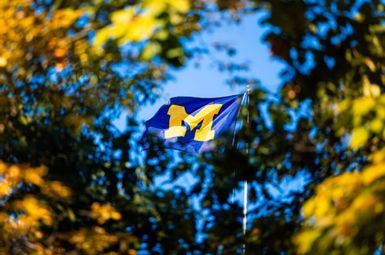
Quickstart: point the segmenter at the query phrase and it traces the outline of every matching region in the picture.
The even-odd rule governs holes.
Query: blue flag
[[[155,136],[163,143],[166,148],[176,149],[192,153],[201,153],[213,149],[212,141],[226,131],[231,131],[234,127],[235,122],[241,103],[242,95],[234,95],[232,96],[212,98],[176,97],[170,99],[169,103],[162,106],[154,116],[150,120],[146,121],[146,129],[142,141],[143,146],[146,150],[151,146],[148,137]]]

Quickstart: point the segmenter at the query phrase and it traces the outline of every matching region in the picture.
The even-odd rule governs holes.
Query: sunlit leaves
[[[102,46],[106,43],[108,39],[120,38],[124,36],[127,32],[127,28],[128,28],[135,13],[135,9],[133,8],[129,8],[131,9],[117,11],[111,15],[111,20],[112,24],[108,27],[100,29],[97,33],[94,40],[94,47],[97,49],[101,49]]]
[[[51,225],[52,223],[52,218],[50,210],[47,206],[43,204],[34,197],[32,196],[27,196],[21,200],[16,202],[14,208],[19,211],[23,212],[23,214],[17,218],[18,223],[22,225],[26,225],[28,227],[31,223],[31,225],[36,224],[40,221],[46,225]]]
[[[143,13],[138,12],[135,7],[130,7],[129,9],[116,11],[111,16],[111,20],[112,24],[110,26],[100,29],[96,34],[94,41],[94,47],[99,50],[100,50],[105,43],[110,39],[117,40],[119,45],[123,45],[129,42],[137,42],[149,39],[153,34],[156,28],[160,26],[160,22],[157,18],[158,13],[153,12],[145,9]]]
[[[351,133],[350,148],[354,149],[358,149],[366,145],[371,135],[376,135],[374,136],[385,138],[384,128],[385,114],[385,95],[378,93],[379,88],[375,85],[368,85],[367,87],[366,96],[352,99],[346,99],[337,105],[337,111],[339,120],[337,123],[341,125],[341,130],[346,130],[351,129]]]
[[[111,14],[111,25],[102,28],[97,31],[94,40],[94,49],[101,54],[104,45],[110,40],[116,41],[120,47],[129,43],[146,42],[142,55],[142,60],[147,61],[156,55],[160,54],[162,49],[161,45],[155,41],[166,41],[171,35],[168,33],[182,34],[184,28],[181,26],[185,20],[184,16],[190,9],[190,2],[187,0],[174,1],[166,0],[154,1],[156,0],[147,0],[136,5],[123,10],[118,10]],[[166,58],[172,59],[183,56],[184,53],[181,47],[175,47],[168,50],[166,54]],[[196,28],[188,28],[189,24],[185,22],[186,30],[196,30]],[[147,41],[154,38],[155,42],[149,42]],[[193,21],[190,26],[195,26]]]
[[[24,252],[34,254],[62,254],[66,252],[65,243],[73,243],[77,250],[89,255],[104,254],[105,250],[118,245],[117,251],[122,252],[130,251],[133,255],[137,246],[137,238],[126,232],[116,232],[112,233],[100,226],[84,226],[79,229],[75,228],[69,233],[55,233],[60,225],[60,221],[68,217],[71,222],[75,221],[82,217],[86,217],[90,220],[96,220],[100,225],[109,220],[119,220],[121,216],[114,207],[108,204],[93,203],[88,214],[75,212],[65,206],[71,199],[71,190],[59,181],[46,181],[47,169],[44,167],[30,167],[26,165],[13,165],[0,163],[0,188],[1,196],[0,229],[2,233],[0,240],[0,253],[8,254],[13,252],[12,243],[21,242],[15,247]]]
[[[145,8],[151,12],[157,15],[161,14],[162,13],[168,9],[173,12],[185,13],[189,11],[191,6],[190,5],[190,1],[188,0],[172,1],[174,0],[144,0],[143,3],[143,8]]]
[[[159,43],[155,42],[151,42],[147,44],[143,50],[142,54],[141,56],[143,60],[147,61],[152,59],[152,57],[153,57],[161,52],[161,47]]]
[[[77,251],[80,251],[90,255],[105,254],[136,254],[136,252],[133,248],[134,248],[136,243],[136,239],[132,236],[128,234],[122,233],[118,235],[114,235],[107,232],[104,228],[100,227],[95,227],[91,229],[80,229],[79,231],[72,233],[69,238],[69,242],[75,245]],[[120,245],[125,248],[123,248],[122,253],[114,253],[116,252],[108,253],[104,253],[105,249],[115,245]]]
[[[366,114],[372,110],[375,105],[375,99],[371,97],[364,97],[356,99],[353,102],[352,110],[354,115],[359,117],[363,117]]]
[[[46,190],[46,193],[52,195],[52,196],[66,199],[70,198],[70,197],[72,194],[71,190],[60,182],[56,181],[50,181],[47,186],[44,190]]]
[[[1,175],[0,184],[0,192],[3,196],[9,195],[19,187],[20,183],[24,183],[25,185],[32,184],[38,186],[44,190],[48,188],[42,178],[47,174],[47,169],[44,167],[38,167],[32,168],[28,166],[9,165],[4,163],[0,161],[0,177]]]
[[[42,228],[54,225],[54,213],[51,207],[53,205],[47,203],[48,199],[43,199],[43,197],[50,198],[57,201],[63,198],[67,198],[71,195],[69,189],[56,180],[52,182],[44,180],[47,170],[45,167],[32,167],[25,165],[13,165],[0,162],[0,185],[1,199],[0,228],[2,232],[0,252],[10,253],[11,249],[9,246],[23,235],[25,244],[33,244],[30,251],[40,252],[46,251],[43,246],[40,246],[39,241],[43,236]],[[40,194],[30,191],[40,189]]]
[[[5,67],[9,70],[13,70],[16,65],[23,67],[22,63],[29,61],[34,55],[37,52],[45,57],[46,62],[51,59],[53,54],[57,58],[56,63],[62,69],[66,48],[71,40],[67,34],[67,30],[82,14],[81,10],[66,9],[56,10],[49,17],[45,11],[38,14],[32,9],[33,1],[27,0],[16,0],[14,1],[2,1],[0,4],[0,47],[1,66]],[[35,46],[31,48],[25,47],[27,44]],[[57,54],[60,50],[60,56]]]
[[[367,141],[369,137],[369,130],[364,127],[358,127],[354,129],[353,129],[350,143],[350,147],[353,149],[356,149],[361,147],[366,144]]]
[[[96,202],[92,204],[91,211],[91,217],[97,220],[98,223],[101,224],[105,223],[106,221],[111,219],[113,220],[117,220],[121,219],[121,217],[120,213],[115,210],[112,206],[108,204],[102,205]]]
[[[354,171],[329,178],[317,186],[315,195],[304,204],[303,209],[305,220],[305,226],[295,239],[299,253],[304,254],[372,254],[379,249],[385,237],[382,232],[383,225],[374,222],[382,222],[385,205],[384,194],[384,182],[385,170],[383,143],[385,136],[384,130],[385,112],[385,96],[382,92],[382,87],[374,82],[382,79],[382,75],[371,75],[370,72],[377,72],[377,66],[369,59],[365,58],[359,63],[365,71],[355,85],[356,91],[351,84],[346,84],[342,93],[334,97],[338,103],[334,105],[330,104],[328,109],[333,109],[335,120],[333,126],[339,137],[350,137],[349,141],[346,145],[346,156],[352,150],[360,156],[355,157],[356,166],[349,169],[340,169],[344,171]],[[346,76],[347,82],[352,77]],[[356,60],[350,59],[356,65]],[[339,96],[345,98],[340,101]]]
[[[328,254],[333,252],[336,254],[346,254],[346,252],[357,254],[369,254],[377,249],[381,244],[384,237],[382,232],[384,219],[383,214],[385,207],[385,202],[383,198],[385,194],[385,170],[384,151],[380,151],[372,155],[372,164],[367,167],[360,173],[346,173],[339,176],[330,178],[317,187],[315,196],[308,200],[304,206],[303,210],[306,221],[306,226],[296,238],[300,254],[313,254],[317,252],[320,254]]]
[[[51,254],[78,253],[85,254],[122,253],[134,255],[139,244],[150,253],[188,254],[200,249],[201,254],[219,254],[239,250],[240,230],[236,237],[233,230],[241,227],[238,216],[239,208],[226,205],[230,192],[245,178],[250,179],[251,197],[256,207],[250,210],[250,240],[251,254],[257,251],[266,254],[290,254],[294,252],[292,235],[300,230],[302,218],[299,211],[304,200],[316,192],[303,208],[304,228],[296,239],[300,253],[350,254],[354,252],[368,254],[383,241],[384,156],[381,152],[384,145],[385,99],[383,94],[384,74],[384,37],[383,6],[369,1],[284,1],[198,1],[176,0],[114,1],[16,1],[0,2],[0,128],[1,156],[5,161],[45,165],[47,169],[19,164],[1,168],[0,196],[4,205],[0,213],[2,236],[8,246],[24,239],[27,245],[43,255],[49,246]],[[208,23],[218,9],[234,11],[245,6],[266,10],[267,38],[272,54],[285,63],[282,79],[286,85],[281,94],[265,93],[251,97],[250,120],[245,132],[240,131],[237,137],[242,148],[249,144],[247,156],[232,150],[223,157],[208,157],[200,170],[183,166],[171,171],[168,164],[176,157],[157,150],[152,163],[141,167],[136,146],[137,125],[134,120],[137,102],[147,102],[155,96],[169,66],[181,66],[193,52],[188,47],[188,39]],[[171,174],[175,180],[188,171],[198,179],[193,191],[202,199],[208,221],[207,235],[197,244],[196,214],[189,203],[190,195],[182,187],[168,193],[153,188],[153,181],[161,174]],[[282,201],[273,200],[268,188],[293,175],[304,177],[307,186],[291,194]],[[118,132],[112,120],[126,108],[131,109],[127,123],[127,132]],[[19,254],[4,245],[5,254]]]

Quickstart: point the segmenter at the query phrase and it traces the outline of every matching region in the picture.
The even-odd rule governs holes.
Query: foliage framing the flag
[[[384,146],[382,118],[384,74],[384,4],[379,1],[358,1],[217,0],[208,5],[206,1],[190,1],[189,10],[164,8],[164,14],[148,19],[139,18],[138,24],[147,31],[142,37],[124,38],[118,33],[108,38],[100,36],[99,47],[95,47],[95,38],[101,30],[119,29],[119,14],[143,6],[135,1],[49,1],[14,0],[0,2],[1,31],[0,46],[1,117],[0,121],[1,159],[11,165],[27,165],[38,174],[43,164],[48,169],[43,181],[57,181],[76,195],[65,200],[73,210],[73,215],[65,210],[60,201],[48,199],[33,177],[34,183],[18,186],[18,192],[12,194],[9,183],[2,184],[3,195],[11,197],[2,205],[20,213],[19,207],[40,208],[43,235],[78,233],[73,240],[58,244],[65,251],[80,250],[87,254],[123,252],[135,254],[136,244],[103,246],[100,240],[115,241],[119,232],[130,230],[140,244],[153,254],[171,253],[236,254],[240,252],[240,225],[239,205],[229,202],[234,187],[238,188],[244,177],[250,182],[250,201],[263,201],[249,212],[250,218],[246,249],[263,254],[329,253],[342,254],[347,250],[365,254],[372,251],[383,252],[383,234],[381,229],[383,196],[381,188],[383,160],[377,160]],[[265,37],[273,56],[284,63],[281,92],[274,96],[262,89],[255,89],[250,98],[250,124],[238,137],[241,149],[250,144],[248,156],[228,147],[225,156],[215,153],[204,155],[203,161],[185,159],[175,167],[170,154],[159,151],[150,152],[143,167],[135,156],[135,119],[130,116],[125,133],[116,132],[111,120],[124,106],[132,110],[140,103],[154,100],[162,82],[167,79],[167,68],[182,66],[192,54],[185,43],[192,33],[206,27],[208,21],[218,13],[237,19],[243,19],[243,7],[250,13],[265,9],[263,21],[268,30]],[[188,172],[198,179],[188,191],[178,187],[173,190],[158,189],[152,185],[156,176],[162,176],[167,170],[173,182]],[[294,192],[281,200],[271,190],[294,176],[306,176],[305,189]],[[13,236],[5,241],[20,249],[28,248],[23,241],[27,240],[47,250],[49,238],[34,239],[40,236],[39,230],[32,236]],[[196,193],[205,214],[202,240],[197,245],[196,218],[200,214],[193,210],[187,200]],[[122,75],[115,72],[113,66],[126,63],[131,71]],[[46,211],[52,212],[58,228],[50,227]],[[249,77],[235,76],[233,82],[249,82]],[[349,221],[356,223],[352,231],[346,231]],[[85,243],[98,243],[102,246],[81,246]],[[135,12],[138,18],[146,14],[144,10]],[[171,19],[169,12],[176,14],[176,21]],[[95,218],[84,215],[92,210]],[[341,196],[341,190],[353,191]],[[232,55],[233,49],[222,47]],[[94,143],[96,137],[104,146]]]

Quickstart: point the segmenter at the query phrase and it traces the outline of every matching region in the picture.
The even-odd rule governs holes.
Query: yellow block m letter
[[[187,114],[183,106],[175,105],[171,105],[168,111],[168,115],[170,116],[169,127],[165,132],[165,138],[184,137],[187,131],[187,127],[182,125],[183,121],[188,124],[191,130],[195,129],[199,123],[202,123],[201,128],[197,129],[194,136],[194,140],[203,142],[213,140],[215,136],[215,130],[212,130],[213,119],[215,115],[219,113],[220,109],[222,108],[222,104],[211,104],[204,107],[194,116]]]

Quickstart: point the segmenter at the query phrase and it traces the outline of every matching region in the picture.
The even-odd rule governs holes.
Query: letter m
[[[169,107],[168,114],[170,117],[169,124],[169,128],[165,132],[165,138],[167,139],[177,137],[184,137],[187,131],[187,127],[183,125],[183,121],[189,126],[191,131],[196,129],[194,137],[194,140],[203,142],[213,140],[215,136],[215,130],[212,130],[213,120],[214,116],[217,115],[222,107],[222,104],[210,104],[205,106],[194,116],[187,114],[183,106],[176,105],[172,105]],[[196,127],[201,123],[202,123],[200,127],[197,130]]]

